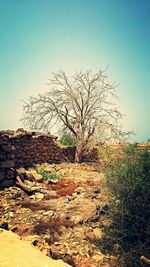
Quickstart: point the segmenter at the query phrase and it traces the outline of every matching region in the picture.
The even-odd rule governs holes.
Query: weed
[[[60,139],[60,144],[64,146],[74,147],[76,144],[75,138],[74,138],[72,134],[66,132],[64,133],[63,133]]]
[[[51,180],[55,181],[59,180],[58,181],[62,179],[59,177],[60,176],[55,173],[50,173],[46,171],[43,169],[38,169],[37,172],[38,174],[42,175],[42,176],[45,182],[46,181]]]
[[[117,161],[107,169],[106,178],[107,176],[107,183],[113,197],[112,206],[112,224],[110,229],[109,227],[109,233],[107,233],[107,240],[109,235],[109,246],[117,244],[119,245],[121,254],[123,257],[125,262],[125,266],[138,266],[144,266],[142,262],[139,261],[141,254],[149,258],[150,256],[150,205],[149,207],[150,199],[150,155],[147,150],[143,151],[138,150],[135,145],[131,146],[131,145],[125,149],[123,157]]]

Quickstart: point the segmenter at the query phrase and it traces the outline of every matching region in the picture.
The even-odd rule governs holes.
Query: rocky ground
[[[40,171],[38,175],[34,168],[27,171],[23,169],[18,170],[23,183],[32,190],[25,191],[17,186],[11,187],[0,191],[0,227],[7,230],[10,230],[19,235],[23,240],[27,240],[45,254],[54,259],[61,259],[72,266],[79,267],[94,267],[103,266],[107,267],[120,266],[117,262],[117,258],[112,255],[104,255],[100,250],[98,240],[102,239],[104,234],[104,225],[111,223],[108,216],[109,206],[109,195],[106,187],[104,174],[93,164],[77,164],[65,163],[57,165],[53,164],[51,165],[45,164],[41,166],[36,166],[37,170],[43,169],[48,173],[56,173],[56,179],[44,181]]]

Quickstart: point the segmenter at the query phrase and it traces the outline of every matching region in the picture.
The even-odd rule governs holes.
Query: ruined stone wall
[[[55,138],[49,134],[40,133],[34,132],[27,132],[22,129],[18,129],[17,131],[1,131],[0,134],[0,187],[6,186],[10,186],[14,183],[15,177],[15,168],[20,167],[28,167],[34,164],[43,163],[45,162],[50,163],[59,163],[65,161],[65,157],[63,154],[62,150],[55,142]]]
[[[0,134],[0,187],[8,187],[13,185],[15,181],[15,177],[14,160],[14,150],[15,150],[14,146],[10,145],[8,141],[9,138],[1,133]]]
[[[14,137],[13,136],[10,140],[11,144],[15,146],[15,167],[19,167],[22,166],[26,167],[31,166],[31,165],[45,162],[52,163],[59,163],[64,160],[63,155],[61,149],[56,144],[52,136],[48,134],[34,133],[28,133],[30,132]]]
[[[70,162],[74,162],[75,156],[75,147],[61,148],[56,143],[55,137],[47,133],[29,132],[23,130],[23,129],[19,129],[16,131],[1,131],[0,134],[0,187],[10,186],[14,183],[15,179],[15,168],[22,167],[27,167],[32,166],[35,164],[46,163],[44,162],[51,163]],[[93,161],[97,160],[97,156],[96,152],[90,151],[83,156],[83,161]]]
[[[49,134],[45,133],[31,132],[24,131],[23,129],[19,129],[16,131],[5,131],[1,132],[1,136],[6,140],[7,146],[12,147],[13,147],[13,153],[14,167],[22,167],[20,166],[26,167],[31,166],[35,164],[46,162],[51,163],[58,163],[64,160],[61,148],[55,143],[55,138]],[[11,151],[10,154],[12,153]]]
[[[95,146],[94,148],[90,148],[84,151],[84,153],[82,157],[82,162],[95,162],[99,160],[98,151],[98,150]],[[74,147],[65,147],[67,148],[63,148],[63,154],[70,162],[74,162],[75,160],[75,152],[76,148]]]

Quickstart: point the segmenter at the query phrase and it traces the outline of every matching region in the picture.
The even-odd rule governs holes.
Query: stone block
[[[2,161],[6,160],[6,153],[4,152],[0,152],[0,162],[2,159]]]
[[[0,181],[4,180],[6,175],[6,174],[5,170],[1,170],[0,173]]]
[[[13,186],[15,184],[15,180],[13,179],[6,179],[0,182],[0,188],[3,188]]]
[[[11,170],[7,170],[6,175],[7,179],[14,179],[15,176],[14,169],[9,169]]]
[[[0,164],[0,168],[13,168],[14,166],[14,160],[4,160],[6,161],[1,161]]]
[[[11,153],[7,153],[7,159],[12,160],[16,159],[15,158],[15,155]]]
[[[5,152],[11,152],[15,150],[14,147],[14,146],[6,144],[2,144],[4,145],[1,145],[2,150]]]
[[[4,141],[3,142],[3,138],[4,137],[0,136],[0,145],[2,145]]]

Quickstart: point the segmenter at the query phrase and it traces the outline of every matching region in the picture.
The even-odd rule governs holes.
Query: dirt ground
[[[21,240],[25,240],[30,244],[31,254],[32,256],[32,249],[37,249],[42,252],[42,257],[49,256],[43,260],[43,264],[39,265],[40,257],[38,253],[39,260],[37,264],[34,256],[29,258],[31,262],[30,266],[41,267],[52,266],[50,265],[44,265],[48,257],[56,260],[61,259],[71,266],[78,267],[97,267],[101,266],[110,267],[115,267],[120,266],[117,262],[117,258],[112,255],[104,254],[100,251],[99,240],[103,238],[104,234],[104,225],[111,223],[107,214],[109,209],[109,195],[107,189],[104,175],[96,164],[79,164],[64,163],[62,164],[54,165],[45,164],[41,167],[49,173],[56,173],[60,180],[56,181],[36,181],[28,178],[23,182],[37,190],[32,190],[32,194],[28,194],[20,188],[16,186],[9,188],[0,191],[0,228],[11,231],[20,236]],[[26,262],[25,257],[17,248],[14,254],[14,249],[8,248],[8,254],[3,253],[3,257],[7,260],[8,255],[15,260],[18,254],[18,262]],[[2,267],[15,266],[13,265],[0,265]],[[14,242],[24,242],[14,238]],[[58,265],[52,265],[63,267],[63,262]],[[26,265],[15,265],[20,267],[25,267]],[[1,240],[1,246],[5,243]]]

